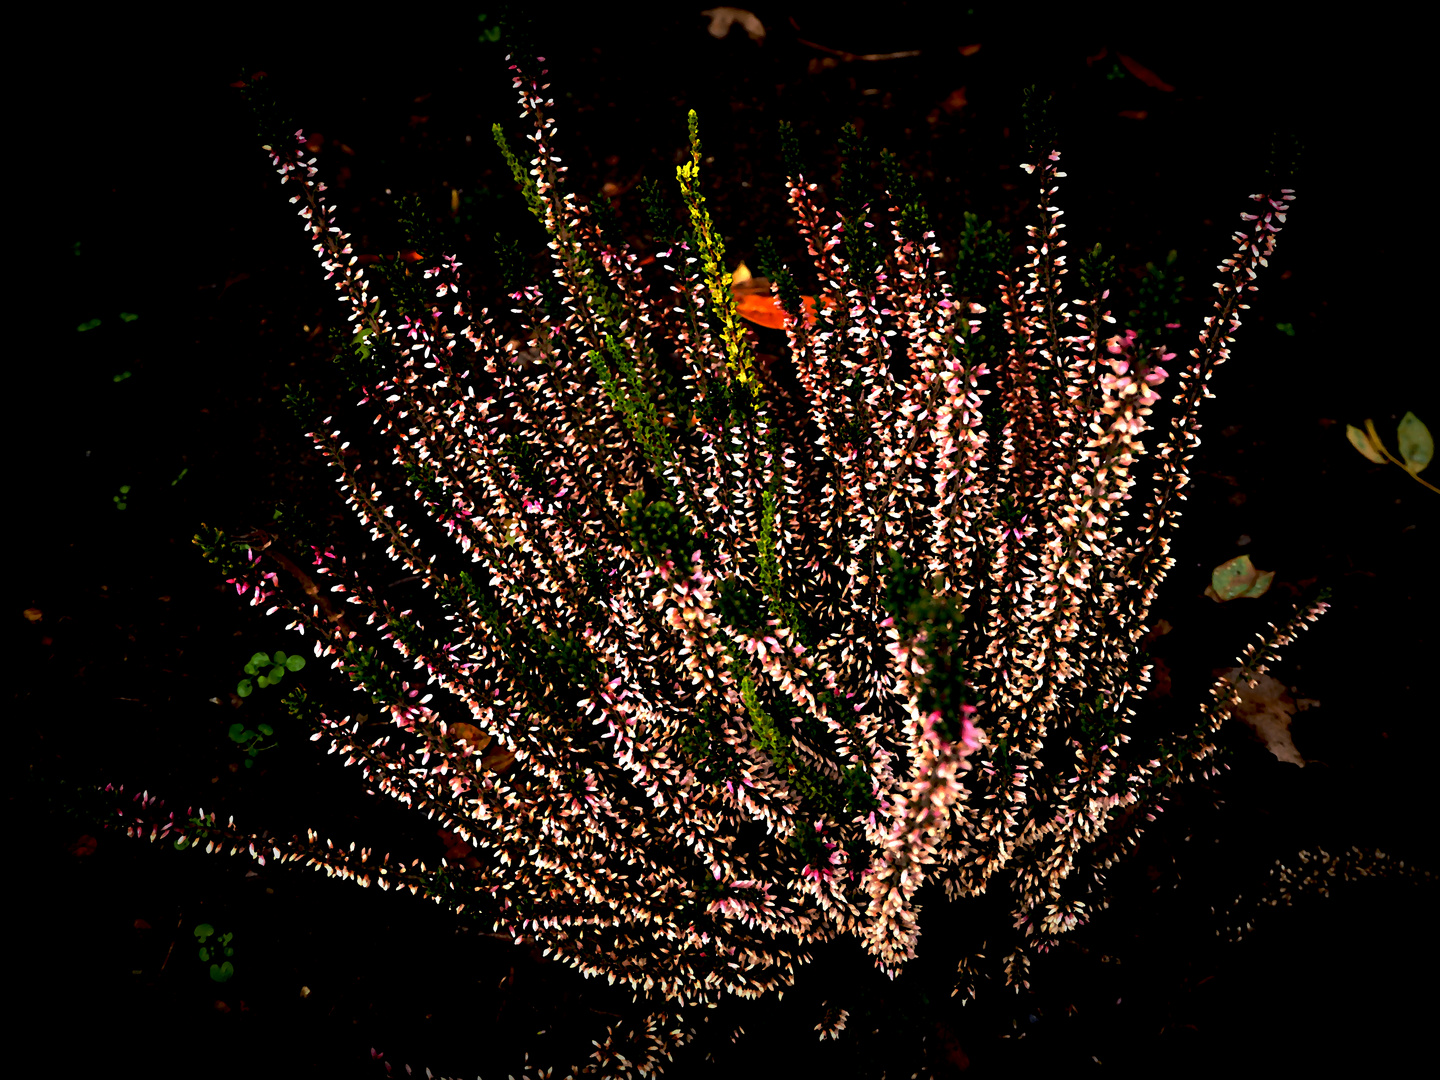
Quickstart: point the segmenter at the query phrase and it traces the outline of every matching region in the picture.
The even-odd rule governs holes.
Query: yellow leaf
[[[1346,431],[1347,439],[1361,454],[1374,463],[1384,464],[1386,460],[1370,441],[1366,434],[1360,429],[1352,425],[1347,425]]]

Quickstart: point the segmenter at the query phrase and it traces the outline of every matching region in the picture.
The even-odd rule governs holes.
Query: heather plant
[[[301,385],[288,401],[369,536],[422,588],[412,607],[388,599],[341,551],[292,514],[242,535],[204,526],[196,542],[252,606],[280,616],[368,702],[362,709],[292,691],[286,707],[366,782],[464,842],[474,857],[409,865],[356,843],[248,832],[203,811],[176,818],[146,791],[124,821],[129,834],[315,868],[365,887],[407,890],[659,1004],[625,1054],[612,1036],[594,1056],[604,1075],[654,1070],[687,1036],[664,1009],[783,992],[819,943],[852,934],[891,977],[917,954],[922,883],[940,883],[950,900],[1001,892],[1011,910],[1007,944],[961,960],[956,993],[972,999],[986,978],[1027,989],[1031,964],[1107,907],[1107,874],[1162,809],[1168,789],[1216,772],[1216,731],[1239,695],[1327,605],[1320,595],[1259,635],[1178,731],[1135,722],[1153,670],[1142,649],[1199,441],[1200,411],[1295,200],[1279,169],[1242,215],[1209,313],[1180,358],[1168,271],[1152,271],[1132,328],[1109,310],[1116,267],[1096,246],[1082,253],[1073,290],[1058,200],[1061,154],[1039,95],[1027,95],[1028,172],[1041,194],[1022,267],[1011,266],[1004,234],[967,214],[951,271],[904,170],[848,128],[835,212],[826,212],[791,131],[781,130],[788,194],[818,289],[802,298],[798,273],[764,243],[760,253],[801,395],[765,371],[737,307],[726,253],[702,189],[700,132],[693,111],[675,198],[648,187],[644,199],[660,247],[651,263],[566,187],[544,75],[513,67],[514,86],[532,128],[523,154],[495,131],[518,190],[548,238],[543,274],[507,255],[508,294],[494,307],[475,307],[460,269],[413,204],[401,215],[418,260],[381,260],[367,273],[299,133],[261,111],[264,146],[346,315],[336,363],[397,470],[393,489],[365,473],[347,430]],[[848,1014],[835,1005],[818,1029],[837,1038]],[[257,673],[292,670],[274,654],[251,664]]]

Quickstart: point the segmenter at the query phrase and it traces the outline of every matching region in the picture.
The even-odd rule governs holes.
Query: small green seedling
[[[133,322],[139,318],[138,314],[127,312],[119,312],[119,318],[126,323]]]
[[[244,668],[246,675],[255,676],[253,682],[251,678],[241,679],[235,691],[240,698],[251,696],[257,684],[262,689],[281,681],[287,671],[295,672],[304,668],[306,662],[304,657],[299,655],[288,655],[283,652],[277,652],[272,656],[262,652],[256,652]]]
[[[132,372],[128,371],[124,371],[113,376],[113,382],[118,383],[124,381],[132,376]]]
[[[200,961],[209,963],[209,971],[211,979],[220,983],[228,982],[236,973],[233,964],[228,958],[234,956],[234,949],[231,944],[234,935],[230,932],[219,936],[212,925],[205,923],[194,928],[194,935],[200,943],[198,954]]]
[[[1346,425],[1347,440],[1365,457],[1376,464],[1392,463],[1400,467],[1429,490],[1440,492],[1438,488],[1421,478],[1418,474],[1427,467],[1433,456],[1433,439],[1427,427],[1411,412],[1407,412],[1397,427],[1397,438],[1401,459],[1396,459],[1385,447],[1375,428],[1373,420],[1367,418],[1364,431],[1352,425]]]
[[[97,328],[102,324],[102,320],[96,318],[88,320],[77,325],[77,332],[85,332]]]
[[[246,769],[252,768],[259,752],[273,748],[276,744],[264,745],[263,740],[273,735],[273,727],[263,723],[256,725],[256,730],[250,730],[240,723],[230,725],[229,738],[242,746],[247,755],[243,765]]]
[[[128,495],[131,490],[131,486],[127,484],[120,486],[119,490],[120,494],[111,497],[118,510],[125,510],[127,507]]]

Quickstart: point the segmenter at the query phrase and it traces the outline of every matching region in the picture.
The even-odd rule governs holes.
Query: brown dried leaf
[[[1163,80],[1152,71],[1131,58],[1122,54],[1116,54],[1117,60],[1133,75],[1147,85],[1164,92],[1173,92],[1175,88]]]
[[[732,7],[718,7],[701,11],[701,15],[710,19],[710,23],[707,29],[710,35],[718,39],[723,39],[729,35],[733,26],[738,23],[753,41],[763,42],[767,32],[760,20],[751,11]]]
[[[1290,728],[1294,713],[1299,709],[1319,704],[1308,699],[1301,705],[1292,697],[1283,683],[1267,675],[1257,675],[1253,689],[1244,679],[1235,686],[1240,699],[1239,706],[1232,710],[1232,716],[1246,724],[1278,760],[1303,766],[1307,763],[1293,744]],[[1239,674],[1240,668],[1217,669],[1214,673],[1233,682]]]

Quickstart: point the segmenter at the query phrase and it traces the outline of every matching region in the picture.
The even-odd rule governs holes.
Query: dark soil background
[[[1387,437],[1407,409],[1439,428],[1423,264],[1428,85],[1416,34],[1373,6],[1364,25],[1286,23],[1266,10],[1051,23],[1041,12],[894,4],[757,8],[768,37],[713,39],[690,8],[558,8],[540,22],[573,188],[587,197],[608,183],[623,223],[644,246],[635,179],[674,176],[689,107],[699,110],[707,158],[706,191],[732,257],[752,260],[757,236],[773,233],[792,260],[799,250],[781,193],[776,121],[795,122],[816,179],[831,183],[839,128],[849,120],[908,162],[946,241],[965,209],[999,221],[1020,242],[1034,195],[1021,161],[1020,89],[1033,82],[1055,92],[1071,253],[1100,240],[1132,278],[1175,249],[1195,328],[1248,193],[1260,189],[1271,130],[1293,130],[1305,145],[1294,211],[1210,404],[1175,567],[1155,613],[1175,628],[1153,646],[1172,680],[1152,709],[1193,708],[1210,676],[1313,580],[1335,589],[1334,610],[1290,649],[1276,676],[1318,703],[1293,724],[1306,768],[1280,763],[1242,729],[1227,731],[1233,768],[1211,791],[1181,795],[1121,877],[1113,907],[1081,939],[1091,951],[1036,968],[1033,1000],[1000,995],[962,1010],[949,994],[959,948],[999,915],[984,904],[926,903],[920,960],[890,984],[849,941],[821,951],[785,1000],[726,1005],[667,1075],[1034,1075],[1047,1068],[1200,1073],[1264,1066],[1373,1071],[1418,1051],[1435,1022],[1436,888],[1404,881],[1369,881],[1258,916],[1252,936],[1222,947],[1211,908],[1255,890],[1275,859],[1356,844],[1437,870],[1432,802],[1436,496],[1391,466],[1371,466],[1344,441],[1345,424],[1372,418]],[[523,134],[499,43],[477,43],[479,10],[452,7],[403,16],[331,12],[57,17],[27,46],[12,215],[39,228],[11,265],[26,272],[41,319],[13,334],[15,548],[5,607],[17,667],[9,725],[11,991],[22,1009],[6,1047],[15,1075],[384,1076],[386,1063],[486,1079],[520,1072],[524,1052],[564,1073],[614,1017],[639,1015],[628,999],[520,948],[470,931],[414,898],[126,839],[75,812],[44,778],[112,782],[284,835],[306,829],[434,861],[444,844],[323,754],[263,690],[242,703],[231,693],[251,652],[291,646],[279,623],[242,604],[189,542],[199,524],[262,525],[282,498],[329,519],[352,557],[366,548],[280,401],[283,385],[301,380],[347,415],[322,335],[336,305],[230,82],[263,69],[304,130],[324,134],[318,162],[362,253],[400,248],[392,197],[414,192],[444,220],[481,296],[495,285],[491,235],[527,236],[522,208],[488,135],[492,121]],[[1202,596],[1211,567],[1245,551],[1278,578],[1267,597],[1219,605]],[[201,921],[235,934],[234,980],[210,982],[191,933]],[[276,745],[248,772],[228,727],[272,722]],[[822,998],[852,1011],[839,1043],[815,1041]],[[1149,87],[1115,60],[1130,56],[1174,89]],[[316,693],[339,691],[313,663],[299,678]]]

